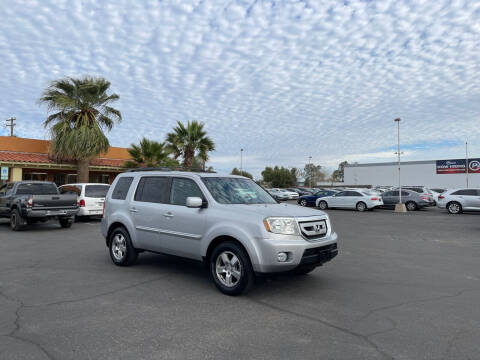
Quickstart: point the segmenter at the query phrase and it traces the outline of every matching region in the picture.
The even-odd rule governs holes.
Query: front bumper
[[[308,265],[315,265],[319,266],[331,260],[338,254],[337,243],[337,233],[331,232],[329,236],[313,241],[308,241],[300,237],[292,237],[284,240],[276,239],[263,239],[257,242],[259,257],[258,263],[252,264],[255,272],[260,274],[265,273],[270,273],[287,272],[294,269],[299,266]],[[287,261],[283,262],[278,262],[278,253],[283,252],[288,254]]]

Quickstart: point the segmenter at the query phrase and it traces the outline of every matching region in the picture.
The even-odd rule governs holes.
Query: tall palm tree
[[[115,122],[120,122],[122,118],[120,111],[110,106],[111,103],[119,99],[119,95],[114,93],[109,95],[107,92],[111,83],[104,78],[85,77],[81,78],[67,78],[53,81],[44,91],[38,102],[47,104],[48,112],[52,112],[43,123],[45,127],[50,126],[52,139],[49,151],[51,156],[56,159],[73,161],[77,163],[78,182],[89,182],[89,165],[90,159],[109,150],[110,145],[104,131],[110,131]]]
[[[183,166],[188,168],[192,167],[192,163],[197,156],[205,162],[208,160],[208,152],[215,150],[215,145],[212,139],[207,136],[207,132],[203,129],[204,124],[194,121],[188,121],[187,126],[178,121],[176,126],[171,133],[168,133],[166,141],[168,150],[174,155],[175,159],[182,157],[183,159]]]
[[[178,166],[178,161],[169,157],[169,153],[167,152],[165,144],[145,138],[143,138],[138,145],[132,143],[130,148],[126,149],[133,160],[125,162],[125,167],[147,167]]]

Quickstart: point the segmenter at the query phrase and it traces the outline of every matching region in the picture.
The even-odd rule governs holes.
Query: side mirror
[[[187,197],[186,202],[186,206],[189,208],[201,208],[203,204],[203,200],[199,197]]]

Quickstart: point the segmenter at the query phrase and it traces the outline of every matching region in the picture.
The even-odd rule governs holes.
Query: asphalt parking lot
[[[339,236],[340,255],[330,263],[303,277],[283,276],[261,279],[247,296],[228,297],[218,292],[199,263],[153,254],[142,254],[137,265],[129,268],[119,268],[111,264],[97,221],[78,222],[70,229],[62,229],[55,223],[37,225],[21,232],[11,232],[6,221],[0,219],[0,359],[262,359],[478,359],[480,352],[480,214],[449,215],[433,209],[400,215],[384,210],[363,213],[337,210],[328,211]]]

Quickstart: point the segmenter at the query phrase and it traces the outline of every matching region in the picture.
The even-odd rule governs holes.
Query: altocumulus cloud
[[[331,166],[344,159],[352,161],[372,161],[393,159],[393,151],[385,151],[396,141],[393,117],[401,116],[405,144],[431,144],[409,149],[405,156],[410,159],[462,156],[462,142],[468,138],[474,154],[480,155],[480,3],[476,1],[297,1],[220,1],[216,0],[168,1],[123,1],[31,0],[3,2],[0,18],[0,113],[4,118],[14,114],[18,119],[18,135],[32,137],[47,137],[42,125],[47,111],[34,103],[52,78],[90,74],[107,77],[121,97],[118,106],[125,120],[109,134],[112,145],[126,146],[144,136],[161,140],[177,121],[196,119],[203,122],[218,146],[210,162],[224,172],[239,164],[239,149],[245,148],[245,167],[257,175],[265,165],[303,166],[310,154],[314,161]]]

